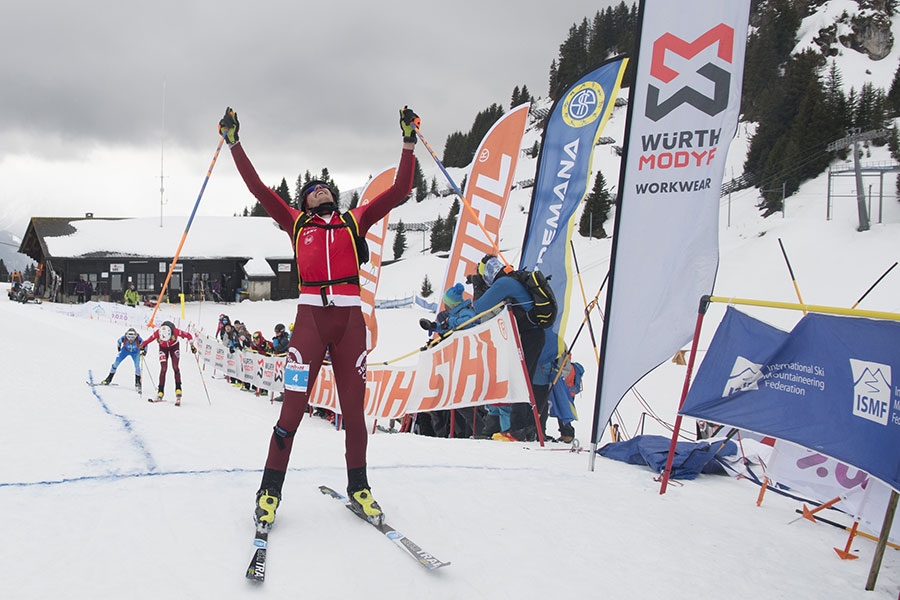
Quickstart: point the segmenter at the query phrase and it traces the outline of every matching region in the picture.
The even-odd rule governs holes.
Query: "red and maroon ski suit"
[[[304,213],[290,206],[261,180],[239,143],[231,145],[231,154],[244,182],[266,211],[288,234],[295,252],[300,282],[300,292],[294,328],[288,351],[289,359],[309,366],[307,392],[286,390],[280,416],[270,441],[262,487],[280,489],[289,461],[293,437],[308,406],[308,391],[312,390],[325,355],[329,351],[339,396],[345,431],[345,456],[348,473],[365,472],[367,440],[364,407],[366,372],[366,326],[362,315],[359,283],[316,284],[358,277],[359,269],[353,236],[347,227],[324,228],[310,224],[300,229],[295,241],[292,234],[296,222]],[[358,225],[359,237],[364,237],[369,228],[408,196],[412,189],[415,160],[413,149],[404,147],[393,185],[364,206],[349,210]],[[341,216],[336,212],[329,216],[313,216],[318,225],[341,225]]]
[[[181,390],[181,376],[179,364],[180,360],[180,346],[178,338],[183,338],[189,341],[194,338],[190,333],[171,326],[172,331],[171,336],[168,340],[164,340],[160,339],[160,330],[167,324],[163,324],[155,331],[141,344],[141,348],[146,348],[152,341],[158,341],[160,369],[158,389],[159,393],[164,391],[165,381],[169,360],[171,359],[173,373],[175,381],[176,390]]]

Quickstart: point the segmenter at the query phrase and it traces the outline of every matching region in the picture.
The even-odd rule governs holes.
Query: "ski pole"
[[[418,138],[422,141],[431,156],[450,184],[455,194],[459,197],[486,238],[488,242],[492,245],[498,256],[503,262],[508,269],[512,269],[511,265],[505,258],[499,248],[496,241],[489,234],[471,205],[465,198],[463,193],[454,181],[426,139],[422,134],[418,126],[419,125],[415,125]]]
[[[145,371],[148,375],[150,375],[150,371],[145,359],[145,355],[141,353],[141,359],[144,369],[144,373]]]
[[[160,301],[157,302],[147,324],[148,327],[154,327],[154,319],[173,273],[193,220],[195,216],[200,202],[225,139],[226,138],[221,135],[215,152],[195,203],[176,251],[160,292],[159,297]]]
[[[575,249],[573,241],[570,238],[570,245],[577,276],[585,308],[587,309],[588,303],[586,296]],[[593,347],[598,366],[600,361],[598,347],[591,322],[588,318],[587,324]]]
[[[851,531],[851,527],[848,527],[842,524],[817,515],[814,516],[815,521],[824,523],[846,531]],[[873,541],[878,541],[878,537],[862,531],[856,531],[855,535]],[[886,544],[893,549],[900,550],[900,545],[889,542]],[[802,514],[802,509],[795,509],[795,513]]]
[[[209,405],[211,406],[211,402],[210,397],[201,366],[200,367],[200,362],[198,354],[194,351],[194,356],[197,364],[200,377]]]
[[[414,355],[418,353],[423,352],[436,345],[453,334],[453,332],[461,330],[479,322],[483,317],[493,317],[505,304],[504,300],[494,306],[472,317],[455,327],[428,341],[426,345],[395,358],[375,364],[386,365],[394,363]]]
[[[881,281],[893,268],[897,266],[898,262],[894,262],[892,266],[887,269],[878,279],[868,289],[856,302],[850,309],[855,309],[862,301]]]
[[[595,306],[598,306],[598,300],[600,295],[608,280],[609,274],[608,271],[595,296],[586,306],[583,320],[572,341],[568,346],[565,352],[566,354],[570,353],[573,347],[585,325],[590,323],[590,313]],[[594,345],[595,351],[597,350],[596,341],[592,334],[592,341]]]
[[[800,292],[798,285],[796,280],[789,260],[781,240],[781,238],[778,238],[778,242],[785,260],[791,279],[793,283],[798,300],[800,304],[804,304]],[[804,315],[808,312],[804,309],[803,311]]]

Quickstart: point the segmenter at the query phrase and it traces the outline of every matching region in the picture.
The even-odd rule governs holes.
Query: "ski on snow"
[[[116,383],[104,383],[101,381],[94,382],[91,375],[91,379],[86,380],[85,383],[89,386],[93,388],[101,387],[121,387]],[[135,391],[140,395],[141,391],[135,388]]]
[[[254,546],[254,552],[246,572],[247,579],[260,583],[264,581],[266,565],[267,541],[269,529],[267,526],[257,526],[256,533],[253,544]]]
[[[87,382],[85,383],[91,387],[118,387],[118,383],[108,383],[108,384],[100,382],[92,382],[88,380]]]
[[[169,402],[163,397],[151,397],[146,400],[151,403],[156,403]],[[176,396],[176,399],[174,403],[175,406],[181,406],[181,396]]]
[[[375,525],[354,511],[350,508],[349,498],[327,486],[319,485],[320,492],[342,502],[351,512],[362,520],[375,528],[424,567],[430,570],[435,570],[450,565],[449,561],[442,561],[433,555],[427,552],[407,537],[386,523],[379,526]]]

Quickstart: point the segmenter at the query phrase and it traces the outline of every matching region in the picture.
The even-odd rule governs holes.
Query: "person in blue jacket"
[[[273,348],[273,354],[277,355],[286,354],[290,343],[290,333],[285,328],[284,324],[280,323],[274,327],[275,334],[271,340]]]
[[[478,322],[471,320],[477,315],[473,309],[471,300],[462,298],[465,289],[463,283],[458,283],[446,290],[443,296],[443,303],[445,307],[436,317],[436,321],[430,321],[426,319],[420,319],[420,326],[431,334],[444,334],[463,325],[467,328]]]
[[[108,375],[105,379],[101,381],[101,385],[109,385],[112,381],[119,365],[125,358],[130,356],[134,362],[135,378],[135,387],[139,394],[141,391],[141,366],[140,357],[146,353],[146,350],[141,348],[143,340],[134,328],[129,328],[117,341],[117,345],[118,353],[111,367]]]
[[[522,283],[513,277],[507,277],[504,265],[496,256],[486,255],[478,265],[478,274],[486,287],[479,295],[481,281],[472,281],[476,296],[473,305],[474,314],[479,314],[490,309],[499,303],[504,302],[512,308],[516,322],[528,374],[533,386],[536,369],[541,352],[545,342],[545,329],[531,323],[527,316],[534,304],[531,294]],[[516,441],[533,441],[537,439],[537,430],[530,404],[517,402],[512,404],[509,433]],[[539,413],[543,412],[550,386],[542,386],[535,390],[535,400]]]

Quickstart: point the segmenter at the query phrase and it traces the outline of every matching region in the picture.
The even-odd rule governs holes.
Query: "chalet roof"
[[[247,276],[269,276],[273,274],[265,260],[293,260],[290,237],[270,217],[195,217],[185,238],[186,217],[173,216],[162,218],[89,218],[33,217],[29,225],[19,251],[36,259],[38,254],[50,258],[173,258],[181,243],[180,259],[248,259]]]

